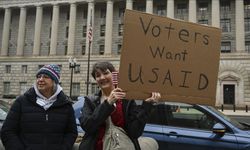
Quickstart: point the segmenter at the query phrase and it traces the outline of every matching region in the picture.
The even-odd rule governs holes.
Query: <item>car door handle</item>
[[[171,138],[177,138],[178,136],[177,132],[172,131],[170,132],[169,132],[168,136]]]

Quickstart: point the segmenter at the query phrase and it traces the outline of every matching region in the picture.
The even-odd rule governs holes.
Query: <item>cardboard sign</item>
[[[144,99],[150,97],[151,92],[160,92],[163,100],[169,101],[173,101],[211,105],[215,105],[216,88],[220,55],[221,30],[216,28],[178,20],[158,16],[130,10],[126,10],[125,14],[123,44],[120,63],[119,74],[119,84],[118,86],[127,92],[126,98],[131,99]]]

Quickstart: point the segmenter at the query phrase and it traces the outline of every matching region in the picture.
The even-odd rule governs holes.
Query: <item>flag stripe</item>
[[[89,26],[88,37],[89,41],[92,41],[92,28],[93,27]]]
[[[90,22],[88,32],[88,38],[89,42],[91,42],[93,37],[92,30],[92,8],[90,11]]]

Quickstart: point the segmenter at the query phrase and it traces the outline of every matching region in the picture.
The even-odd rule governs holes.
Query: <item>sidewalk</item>
[[[247,111],[249,112],[247,112],[244,110],[236,110],[235,112],[232,110],[225,110],[221,111],[219,108],[218,110],[226,115],[231,116],[250,116],[250,110]]]

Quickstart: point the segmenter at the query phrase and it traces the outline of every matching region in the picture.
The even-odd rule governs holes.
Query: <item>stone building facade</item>
[[[72,96],[86,95],[88,67],[88,55],[90,55],[90,66],[97,61],[102,60],[111,61],[118,68],[123,37],[123,15],[125,9],[131,9],[192,22],[214,26],[222,29],[221,54],[220,66],[218,78],[216,101],[216,105],[227,104],[234,104],[238,106],[250,105],[250,0],[0,0],[0,7],[0,97],[4,98],[17,96],[21,94],[34,83],[36,71],[44,64],[52,63],[59,64],[62,70],[61,79],[61,84],[66,94],[72,94]],[[95,83],[91,76],[89,76],[89,93],[95,92],[97,88]],[[74,72],[72,77],[69,65],[69,58],[76,58],[77,67],[73,68]],[[89,47],[88,32],[91,24],[93,36],[92,44]]]

